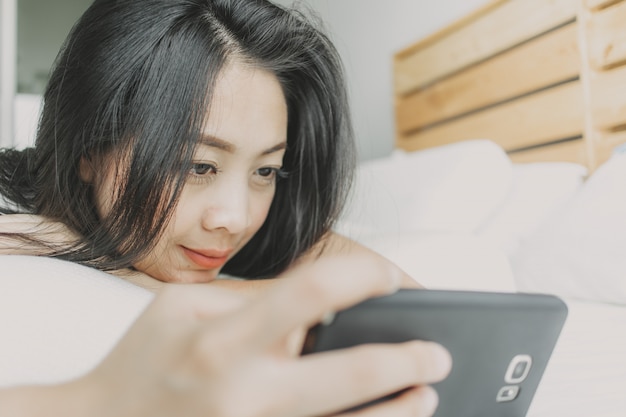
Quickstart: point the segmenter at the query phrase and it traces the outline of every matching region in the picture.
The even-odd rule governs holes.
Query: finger
[[[436,410],[438,403],[438,396],[435,390],[429,386],[421,386],[410,389],[396,398],[374,405],[358,411],[338,414],[334,417],[402,417],[406,416],[419,417],[429,417],[433,415]]]
[[[329,258],[295,268],[283,276],[281,282],[267,292],[264,297],[259,297],[237,315],[232,317],[232,322],[227,324],[231,328],[239,328],[243,332],[242,337],[247,337],[247,346],[258,348],[266,347],[283,339],[290,332],[299,327],[309,327],[320,320],[326,313],[340,310],[367,298],[384,295],[396,290],[400,282],[400,273],[396,267],[367,257],[355,256],[344,256],[335,258]]]
[[[291,398],[298,398],[298,404],[303,415],[313,415],[326,414],[343,410],[401,390],[410,387],[435,383],[445,378],[451,369],[451,358],[447,350],[433,342],[416,341],[392,345],[363,345],[351,348],[304,356],[295,363],[291,377],[298,380],[307,381],[307,385],[297,384],[290,384],[288,380],[284,381],[284,387],[277,387],[283,392],[292,392]],[[298,390],[306,389],[306,395]]]

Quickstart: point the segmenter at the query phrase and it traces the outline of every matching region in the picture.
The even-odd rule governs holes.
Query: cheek
[[[101,219],[105,218],[110,213],[114,203],[118,197],[118,191],[120,187],[118,183],[116,174],[113,169],[107,169],[101,177],[97,178],[93,185],[92,192],[92,197],[98,213]]]
[[[184,215],[177,216],[176,211],[161,235],[148,255],[134,264],[136,269],[157,279],[164,282],[170,282],[175,277],[179,276],[179,261],[172,250],[172,246],[176,240],[177,232],[184,233],[186,225],[178,223],[181,219],[185,219]]]
[[[251,199],[250,213],[252,234],[256,233],[262,226],[266,219],[275,194],[275,191],[270,193],[262,194]]]
[[[94,189],[94,198],[98,214],[101,220],[102,219],[106,218],[111,211],[114,200],[115,197],[111,188],[104,189],[99,187],[99,188]]]
[[[174,210],[165,231],[164,236],[166,235],[171,239],[181,235],[186,235],[192,232],[200,224],[202,214],[199,208],[201,202],[196,202],[184,189]]]

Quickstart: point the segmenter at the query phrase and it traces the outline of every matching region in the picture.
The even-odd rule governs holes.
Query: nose
[[[202,227],[208,231],[223,229],[233,234],[241,233],[250,225],[249,210],[249,191],[247,181],[234,179],[230,181],[222,181],[220,185],[215,183],[206,199],[206,205],[203,211],[202,218]]]

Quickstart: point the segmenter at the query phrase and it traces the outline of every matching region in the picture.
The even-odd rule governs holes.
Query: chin
[[[156,278],[162,281],[170,283],[188,284],[205,283],[209,283],[216,280],[220,270],[212,271],[199,271],[187,270],[185,271],[177,271],[162,278]]]
[[[190,284],[195,283],[209,283],[217,279],[220,272],[221,268],[207,269],[196,269],[190,268],[186,265],[179,265],[176,263],[172,264],[163,262],[159,263],[153,262],[149,263],[145,262],[138,262],[134,267],[139,271],[159,281],[166,283]]]

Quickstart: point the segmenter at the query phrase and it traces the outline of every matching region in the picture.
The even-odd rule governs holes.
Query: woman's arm
[[[393,292],[397,287],[398,272],[370,258],[346,257],[334,259],[329,258],[291,269],[275,285],[261,296],[250,300],[230,291],[205,285],[169,285],[164,288],[102,363],[86,376],[64,385],[0,389],[0,417],[79,416],[155,417],[177,415],[225,417],[234,415],[252,417],[272,415],[277,417],[323,415],[347,416],[336,412],[392,392],[408,389],[400,396],[351,416],[432,415],[437,403],[436,392],[427,385],[440,381],[450,371],[451,359],[446,350],[432,343],[418,341],[389,345],[373,345],[299,357],[285,349],[284,340],[295,329],[309,327],[330,311],[338,311],[364,299]]]
[[[385,265],[393,265],[392,262],[378,253],[348,238],[333,232],[331,232],[299,260],[297,264],[314,262],[320,259],[328,256],[345,255],[361,255],[375,260]],[[405,272],[401,270],[402,277],[401,286],[405,288],[423,288],[419,283]]]
[[[0,216],[0,233],[23,233],[40,240],[45,244],[60,247],[71,244],[77,237],[61,223],[49,221],[38,215],[17,214]],[[331,232],[300,258],[294,265],[312,263],[327,256],[344,255],[363,255],[378,261],[382,264],[393,264],[389,260],[376,252],[352,240],[338,234]],[[253,280],[236,280],[225,279],[213,281],[212,285],[238,291],[248,295],[255,295],[270,287],[275,283],[275,279]],[[31,243],[13,238],[0,235],[0,254],[27,255],[43,255],[46,248],[35,242]],[[158,289],[164,284],[140,272],[123,269],[112,273],[135,284],[154,291]],[[403,271],[402,276],[402,286],[408,288],[417,288],[421,287],[416,281]]]
[[[323,239],[300,258],[290,269],[304,264],[312,264],[326,257],[334,257],[340,255],[360,255],[371,259],[383,265],[394,265],[401,273],[401,287],[406,288],[423,288],[418,282],[387,259],[378,253],[350,239],[338,234],[331,232],[327,237]],[[277,283],[277,279],[249,280],[235,280],[226,279],[213,281],[211,285],[234,290],[249,295],[255,296],[270,288]]]
[[[340,255],[358,255],[366,257],[380,263],[382,265],[392,265],[401,272],[401,287],[406,288],[423,288],[418,282],[403,271],[386,258],[374,251],[352,240],[338,234],[331,232],[329,235],[313,247],[291,266],[290,269],[305,264],[311,264],[317,262],[321,259],[328,257],[334,257]],[[277,283],[278,279],[251,280],[236,280],[224,279],[213,281],[211,285],[234,290],[247,295],[255,296],[267,290]]]

